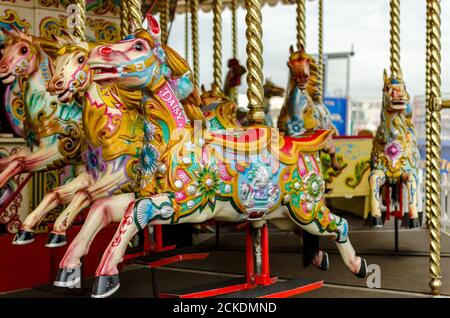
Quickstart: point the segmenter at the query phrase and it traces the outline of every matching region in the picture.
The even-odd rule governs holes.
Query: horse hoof
[[[413,218],[409,220],[409,228],[411,229],[415,229],[420,228],[419,219],[417,218]]]
[[[67,235],[59,234],[58,234],[51,232],[49,235],[47,242],[45,245],[45,246],[50,248],[63,246],[67,243],[66,236]]]
[[[97,276],[95,279],[91,296],[93,298],[104,298],[108,297],[114,293],[118,290],[120,286],[119,277],[118,275],[113,275],[109,276]]]
[[[14,245],[23,245],[28,244],[34,241],[34,232],[30,231],[23,230],[19,230],[19,231],[15,236],[12,243]]]
[[[322,259],[319,269],[324,270],[322,271],[327,271],[329,268],[329,257],[327,253],[328,252],[323,252]]]
[[[58,270],[56,278],[53,284],[55,286],[59,287],[74,288],[78,286],[79,286],[81,279],[80,272],[80,268],[78,267],[76,268],[61,268]]]
[[[373,217],[372,220],[372,227],[375,228],[383,228],[383,224],[382,217],[380,216],[376,217]]]
[[[367,261],[363,258],[361,258],[361,265],[359,271],[354,275],[357,276],[359,278],[365,278],[367,275]]]

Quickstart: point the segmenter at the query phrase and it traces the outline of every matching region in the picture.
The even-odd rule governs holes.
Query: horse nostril
[[[104,46],[100,48],[99,51],[102,55],[107,56],[108,56],[112,53],[112,49],[106,46]]]
[[[6,65],[1,65],[0,68],[0,72],[2,73],[6,73],[8,70],[8,66]]]
[[[61,79],[60,79],[56,81],[54,85],[57,89],[61,89],[64,85],[64,81]]]

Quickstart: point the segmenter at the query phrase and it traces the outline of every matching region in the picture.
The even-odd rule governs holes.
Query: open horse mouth
[[[12,73],[11,72],[5,75],[0,77],[0,81],[4,82],[2,83],[5,84],[9,84],[13,81],[9,80],[12,76]]]
[[[94,64],[89,67],[93,70],[94,77],[93,75],[93,80],[97,82],[101,82],[110,81],[119,78],[119,74],[117,68],[114,66],[106,64]]]
[[[65,89],[62,93],[61,93],[57,95],[57,97],[60,102],[64,102],[68,100],[70,96],[70,88]]]
[[[395,109],[401,110],[406,108],[406,103],[408,102],[404,99],[396,99],[391,101],[392,108]]]

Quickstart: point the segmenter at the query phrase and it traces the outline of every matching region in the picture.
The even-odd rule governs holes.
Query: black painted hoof
[[[34,232],[30,231],[23,230],[19,230],[19,231],[15,236],[12,243],[14,245],[23,245],[28,244],[34,241]]]
[[[49,235],[47,242],[45,245],[45,246],[50,248],[63,246],[66,245],[67,241],[66,239],[66,235],[58,234],[51,232]]]
[[[363,258],[361,258],[361,266],[358,272],[358,273],[355,274],[356,277],[361,278],[365,278],[367,275],[367,261]]]
[[[95,277],[93,288],[91,296],[93,298],[104,298],[108,297],[114,293],[119,289],[120,285],[119,276],[117,275],[113,275],[111,276],[99,276]]]
[[[372,227],[375,228],[383,228],[383,221],[381,216],[377,216],[379,217],[372,217]]]
[[[420,228],[419,219],[417,218],[413,218],[409,220],[409,228],[412,229],[416,229]]]
[[[329,268],[329,257],[327,253],[328,252],[323,252],[322,260],[319,268],[320,269],[324,271],[327,271]]]
[[[75,268],[61,268],[58,270],[56,278],[53,284],[53,285],[58,287],[75,288],[81,288],[80,282],[81,280],[81,271],[79,267]]]

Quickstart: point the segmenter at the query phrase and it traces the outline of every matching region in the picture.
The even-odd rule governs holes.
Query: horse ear
[[[388,79],[388,77],[386,69],[384,69],[383,74],[383,80],[385,83]]]
[[[293,54],[294,52],[293,44],[292,46],[291,44],[289,50],[290,54]]]
[[[11,38],[18,37],[18,35],[13,31],[7,29],[3,27],[0,27],[1,31],[5,37]]]
[[[202,84],[201,87],[202,94],[206,92],[206,90],[204,84]]]
[[[403,78],[402,70],[400,68],[397,76],[399,80],[402,80]]]

